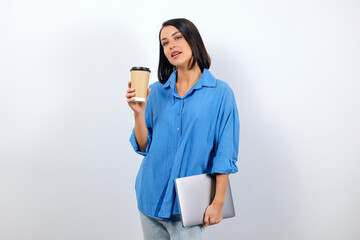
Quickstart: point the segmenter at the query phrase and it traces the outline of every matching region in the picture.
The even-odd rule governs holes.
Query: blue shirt
[[[176,195],[174,182],[176,178],[207,173],[211,174],[218,173],[228,174],[237,172],[236,162],[238,157],[239,133],[239,118],[234,95],[230,87],[224,82],[217,79],[205,68],[200,78],[182,98],[178,94],[176,88],[176,71],[173,72],[165,84],[157,82],[150,85],[151,91],[146,105],[145,118],[148,134],[147,144],[145,152],[140,152],[133,130],[130,141],[135,151],[144,156],[136,180],[135,187],[139,210],[150,217],[158,219],[168,219],[173,214],[180,214]]]

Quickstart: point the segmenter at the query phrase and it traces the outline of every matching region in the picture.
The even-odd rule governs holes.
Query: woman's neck
[[[202,73],[200,68],[199,68],[198,64],[196,64],[193,69],[190,70],[186,67],[178,67],[177,72],[177,84],[184,85],[192,85],[196,83],[200,77]]]

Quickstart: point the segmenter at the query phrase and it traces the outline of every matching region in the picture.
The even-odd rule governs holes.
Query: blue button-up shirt
[[[178,94],[176,88],[176,71],[173,72],[165,84],[158,82],[151,84],[151,93],[148,99],[145,112],[145,119],[148,132],[147,146],[145,152],[140,152],[133,130],[130,141],[135,151],[144,156],[136,180],[135,187],[139,210],[150,217],[158,219],[167,219],[173,214],[180,214],[176,196],[175,183],[176,178],[207,173],[211,174],[218,173],[230,174],[238,171],[235,164],[238,157],[239,135],[239,118],[234,95],[230,87],[224,82],[217,79],[205,68],[200,78],[182,98]]]

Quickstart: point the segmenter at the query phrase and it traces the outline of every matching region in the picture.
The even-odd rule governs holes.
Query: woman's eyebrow
[[[175,32],[170,36],[173,36],[178,33],[181,33],[178,31],[176,32]],[[161,41],[168,39],[165,37],[166,38],[162,38]]]

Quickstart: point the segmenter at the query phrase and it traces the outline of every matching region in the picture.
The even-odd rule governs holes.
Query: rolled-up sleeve
[[[236,164],[238,158],[239,142],[239,136],[240,126],[238,112],[235,99],[233,93],[230,88],[225,95],[223,100],[222,105],[217,122],[216,129],[215,152],[215,156],[213,159],[211,174],[220,173],[226,174],[235,173],[238,171]]]
[[[134,129],[133,127],[132,133],[129,140],[135,152],[141,155],[146,156],[148,154],[151,143],[152,135],[150,130],[148,127],[148,134],[146,146],[145,152],[141,152],[138,145],[135,136]]]
[[[151,93],[148,99],[145,111],[145,122],[147,127],[148,133],[147,141],[146,146],[145,152],[140,151],[135,135],[135,131],[134,133],[135,128],[132,129],[132,133],[129,140],[135,152],[141,155],[146,156],[148,153],[151,145],[152,139],[152,128],[151,105]]]

